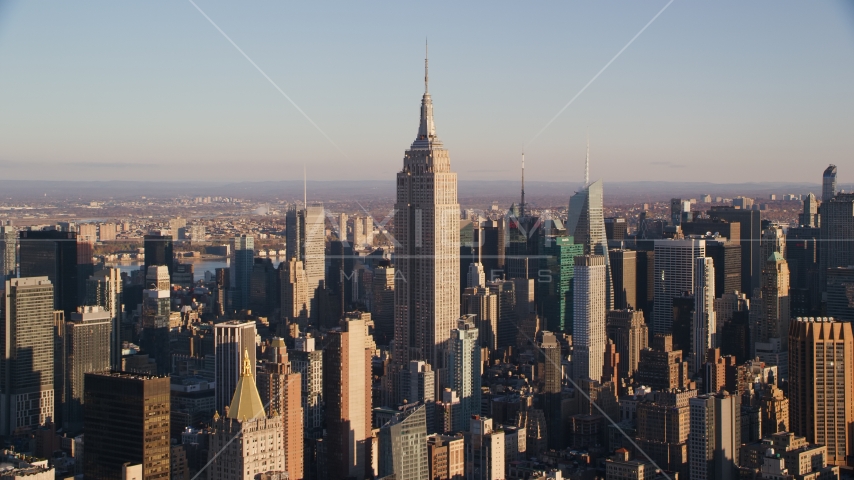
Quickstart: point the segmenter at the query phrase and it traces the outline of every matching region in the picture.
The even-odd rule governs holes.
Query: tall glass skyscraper
[[[231,251],[232,259],[230,268],[231,304],[231,309],[237,311],[249,308],[249,296],[254,254],[254,237],[246,235],[242,235],[231,239]]]
[[[573,236],[542,236],[540,250],[542,254],[539,260],[539,272],[537,284],[538,312],[543,318],[545,329],[554,332],[572,332],[573,324],[573,296],[572,291],[574,271],[574,258],[584,254],[584,246],[574,242]]]
[[[825,202],[829,201],[836,193],[836,187],[837,167],[831,163],[825,170],[823,174],[823,178],[822,201]]]
[[[608,251],[603,209],[603,184],[600,179],[591,184],[587,184],[570,198],[567,223],[567,233],[575,237],[575,241],[584,245],[584,254],[604,255],[606,271],[606,310],[613,309],[614,299],[612,278]]]
[[[46,276],[54,286],[54,309],[64,311],[67,318],[75,311],[78,303],[77,233],[54,230],[46,231],[21,231],[19,256],[20,264],[20,277],[37,277]]]

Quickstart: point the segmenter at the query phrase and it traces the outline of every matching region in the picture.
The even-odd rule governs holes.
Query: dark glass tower
[[[742,291],[750,297],[753,295],[754,289],[760,288],[761,274],[761,266],[765,259],[761,259],[760,247],[761,235],[760,211],[754,210],[737,209],[730,206],[715,206],[707,214],[713,219],[725,220],[731,223],[739,222],[739,238],[741,246],[741,273]]]
[[[144,253],[145,257],[144,264],[144,271],[147,272],[150,266],[163,265],[167,266],[170,276],[172,275],[173,269],[173,239],[171,235],[144,235]]]
[[[78,274],[77,233],[50,230],[48,231],[20,231],[20,277],[48,277],[54,287],[54,309],[64,311],[67,319],[75,311],[78,304]]]

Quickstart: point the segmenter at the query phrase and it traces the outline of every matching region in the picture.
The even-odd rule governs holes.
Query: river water
[[[214,274],[217,268],[225,268],[230,266],[230,259],[226,258],[208,259],[195,259],[188,257],[177,259],[184,264],[190,263],[194,265],[194,281],[204,280],[205,274],[208,271]],[[139,270],[145,263],[137,261],[113,261],[105,263],[107,266],[117,268],[122,272],[130,272],[134,270]],[[273,264],[276,269],[284,257],[272,257]]]

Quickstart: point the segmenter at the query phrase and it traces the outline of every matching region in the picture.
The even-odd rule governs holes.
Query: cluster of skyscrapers
[[[125,272],[92,263],[93,235],[74,229],[26,230],[0,226],[0,269],[4,294],[0,332],[0,433],[9,444],[51,461],[34,467],[38,473],[101,479],[300,479],[385,479],[706,478],[836,478],[854,465],[854,194],[836,191],[836,166],[825,170],[821,200],[808,194],[798,226],[763,221],[760,210],[717,205],[705,212],[691,211],[692,203],[673,198],[669,218],[653,218],[644,210],[638,219],[605,218],[603,182],[588,180],[569,198],[566,214],[533,208],[525,200],[524,167],[520,202],[493,216],[462,219],[449,153],[436,133],[426,67],[418,131],[397,174],[391,248],[374,248],[371,216],[330,215],[321,204],[295,204],[285,215],[286,258],[278,264],[256,255],[253,235],[230,238],[230,265],[188,288],[174,279],[193,272],[175,259],[173,237],[154,233],[144,238],[145,263],[139,271]]]

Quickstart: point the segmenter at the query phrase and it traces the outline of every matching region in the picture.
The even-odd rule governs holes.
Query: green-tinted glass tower
[[[543,317],[544,329],[553,332],[572,332],[572,287],[574,272],[574,258],[584,254],[584,245],[575,243],[573,236],[542,236],[540,250],[541,254],[540,263],[540,268],[537,279],[538,290],[538,313]]]

